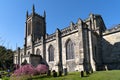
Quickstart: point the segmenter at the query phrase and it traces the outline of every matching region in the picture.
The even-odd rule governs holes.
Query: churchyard
[[[14,80],[12,79],[17,80],[120,80],[120,70],[112,70],[110,71],[101,71],[93,72],[92,74],[88,75],[87,76],[84,72],[84,77],[81,77],[80,72],[72,72],[68,73],[65,77],[64,75],[60,76],[57,75],[57,77],[53,77],[52,73],[51,76],[47,76],[46,74],[34,76],[25,75],[19,76],[12,78],[14,77],[3,77],[2,80]]]

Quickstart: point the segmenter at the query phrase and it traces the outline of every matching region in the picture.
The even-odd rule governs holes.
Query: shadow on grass
[[[90,77],[88,75],[81,78],[88,77]]]
[[[36,79],[45,78],[51,78],[51,76],[43,75],[40,75],[32,77],[32,79]]]
[[[57,78],[57,80],[72,80],[75,78],[77,78],[75,80],[79,80],[81,78],[85,79],[86,78],[91,76],[89,75],[84,75],[84,77],[81,77],[80,74],[76,73],[69,73],[68,75],[64,76],[65,75],[54,77],[51,75],[52,76],[42,75],[33,76],[32,79],[33,80],[56,80],[55,78]]]

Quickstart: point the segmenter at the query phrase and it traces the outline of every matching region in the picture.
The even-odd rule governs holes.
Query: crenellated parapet
[[[42,40],[41,39],[37,39],[34,43],[34,46],[37,46],[42,45]]]
[[[77,31],[78,31],[78,27],[76,23],[75,25],[72,21],[70,24],[71,25],[65,28],[60,30],[60,36],[62,37],[73,33]],[[53,32],[55,33],[48,35],[47,33],[46,36],[46,42],[47,42],[51,41],[56,40],[56,32]]]
[[[35,45],[37,43],[41,43],[41,39],[39,38],[37,38],[35,42],[34,40]]]
[[[36,13],[33,14],[36,16],[42,18],[44,18],[44,16],[42,16]],[[27,19],[31,18],[33,15],[32,14],[28,14],[28,15]]]
[[[40,15],[35,12],[35,8],[33,4],[32,11],[32,13],[30,15],[27,10],[26,15],[26,19],[28,19],[32,17],[32,16],[36,16],[42,18],[46,18],[46,14],[45,10],[43,16]]]
[[[56,34],[54,33],[49,35],[47,33],[46,38],[46,42],[48,42],[56,39]]]
[[[77,25],[73,25],[71,26],[70,24],[70,26],[61,30],[61,36],[65,36],[75,32],[78,31],[78,26]]]
[[[112,34],[118,32],[120,32],[120,24],[119,24],[114,27],[110,29],[107,29],[103,34],[103,35],[107,35]]]
[[[20,52],[24,53],[24,48],[22,48],[21,47]]]

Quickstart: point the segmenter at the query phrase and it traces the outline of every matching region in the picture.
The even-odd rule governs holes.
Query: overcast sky
[[[46,20],[47,26],[47,33],[50,34],[54,32],[55,32],[56,28],[62,29],[68,26],[72,20],[75,24],[77,22],[78,18],[81,18],[82,20],[87,19],[90,13],[99,14],[102,16],[104,21],[107,28],[111,28],[113,26],[117,24],[120,24],[120,5],[120,0],[0,0],[0,45],[2,45],[2,44],[8,48],[12,48],[14,50],[16,49],[16,45],[22,48],[24,43],[24,37],[26,14],[27,9],[29,13],[29,15],[32,11],[32,6],[34,3],[35,7],[35,11],[42,16],[45,9],[47,16]]]

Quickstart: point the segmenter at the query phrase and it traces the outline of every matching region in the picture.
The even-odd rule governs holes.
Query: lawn
[[[32,77],[34,78],[31,80],[120,80],[120,70],[113,70],[111,71],[103,71],[95,72],[92,74],[88,76],[84,77],[82,77],[81,79],[80,74],[79,72],[70,73],[66,76],[59,77],[53,78],[55,77],[48,77],[42,76],[41,77],[39,76]]]
[[[88,76],[82,77],[81,79],[80,74],[79,72],[74,72],[70,73],[69,72],[67,76],[55,77],[49,76],[51,77],[45,76],[47,75],[39,76],[34,76],[33,75],[32,80],[120,80],[120,70],[113,70],[109,71],[99,71],[95,72],[92,74]],[[5,80],[9,80],[7,79],[2,79]]]

